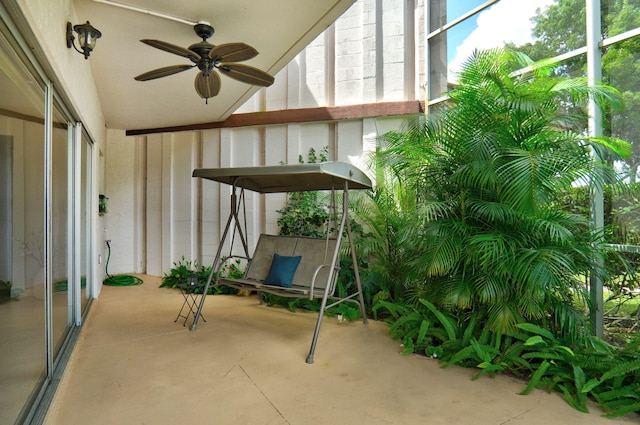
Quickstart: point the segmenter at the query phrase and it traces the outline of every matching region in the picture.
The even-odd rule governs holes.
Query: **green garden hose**
[[[113,276],[108,273],[108,266],[110,258],[111,251],[110,246],[110,242],[108,241],[106,242],[108,249],[108,256],[106,264],[106,273],[108,277],[103,282],[104,285],[113,286],[132,286],[139,285],[143,283],[142,279],[135,276],[127,275],[119,275]]]

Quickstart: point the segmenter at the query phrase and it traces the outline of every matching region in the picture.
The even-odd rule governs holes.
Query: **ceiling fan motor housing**
[[[208,55],[211,49],[215,47],[216,46],[205,41],[202,42],[196,43],[189,46],[188,49],[196,53],[202,58],[206,58]]]

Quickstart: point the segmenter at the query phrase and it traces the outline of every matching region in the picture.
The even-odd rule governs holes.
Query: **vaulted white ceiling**
[[[141,43],[140,39],[153,39],[168,42],[185,48],[201,40],[192,29],[195,22],[206,21],[214,27],[216,33],[207,41],[215,45],[230,42],[244,42],[258,50],[259,55],[243,63],[263,70],[274,76],[317,36],[330,26],[355,0],[127,0],[120,1],[101,0],[76,0],[75,5],[81,22],[88,20],[103,33],[89,59],[106,121],[107,127],[126,130],[186,125],[224,120],[256,92],[260,88],[242,83],[223,75],[220,93],[206,103],[194,90],[195,68],[173,75],[144,82],[135,81],[134,77],[146,71],[172,65],[191,64],[188,59]]]

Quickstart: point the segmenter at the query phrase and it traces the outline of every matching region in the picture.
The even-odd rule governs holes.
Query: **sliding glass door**
[[[40,75],[24,53],[9,27],[0,4],[0,359],[0,424],[22,422],[51,381],[55,366],[73,327],[81,324],[81,315],[86,311],[91,294],[92,259],[91,212],[93,178],[91,141],[66,110],[48,82]]]

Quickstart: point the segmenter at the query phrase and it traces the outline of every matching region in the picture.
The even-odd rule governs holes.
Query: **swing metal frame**
[[[364,303],[364,299],[348,212],[349,189],[371,189],[371,181],[364,173],[353,165],[342,162],[323,162],[325,163],[275,166],[204,169],[194,169],[193,178],[201,178],[231,185],[230,210],[209,275],[190,330],[195,332],[210,287],[222,284],[233,287],[254,289],[259,292],[275,293],[281,296],[318,298],[322,300],[308,356],[305,362],[313,364],[314,354],[324,313],[329,308],[346,301],[358,303],[364,324],[368,323]],[[291,289],[280,287],[268,287],[264,285],[253,276],[247,276],[252,266],[247,239],[247,228],[245,190],[249,190],[262,194],[325,190],[330,190],[333,227],[328,222],[325,249],[325,261],[330,254],[330,262],[318,265],[309,284],[311,289],[302,295],[299,287]],[[335,296],[337,276],[340,268],[339,264],[342,241],[345,237],[348,242],[355,275],[356,292],[343,297]],[[226,259],[231,257],[246,258],[249,263],[243,279],[226,279],[220,276],[220,270]],[[342,190],[342,211],[338,218],[334,193],[338,190]],[[239,238],[243,253],[237,256],[233,256],[236,235]],[[330,228],[335,230],[335,242],[332,252],[329,252]],[[228,256],[222,257],[223,246],[231,236]],[[321,275],[321,279],[326,281],[317,284],[316,280],[321,269],[326,270]],[[240,219],[242,209],[243,220]],[[305,257],[302,252],[303,262]]]

